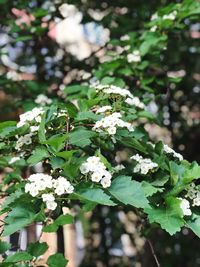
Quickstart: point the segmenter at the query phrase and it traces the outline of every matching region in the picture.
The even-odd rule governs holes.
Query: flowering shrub
[[[198,183],[200,176],[200,166],[195,162],[190,163],[166,144],[161,141],[154,141],[145,127],[146,123],[161,124],[159,120],[148,108],[151,101],[161,94],[158,90],[153,91],[149,85],[154,77],[148,77],[148,71],[152,64],[156,65],[159,53],[167,47],[168,32],[186,26],[182,22],[184,18],[200,13],[199,3],[189,6],[185,0],[182,4],[170,5],[166,11],[161,9],[151,17],[150,21],[145,24],[146,28],[138,41],[130,34],[113,43],[122,45],[122,52],[119,56],[115,50],[113,57],[108,61],[103,63],[94,73],[94,81],[90,80],[87,84],[72,85],[65,88],[61,99],[53,101],[44,95],[38,95],[34,102],[35,106],[19,116],[19,122],[9,121],[0,123],[0,148],[2,152],[1,166],[12,168],[12,176],[3,182],[2,191],[7,197],[1,208],[1,214],[6,213],[3,229],[3,236],[10,235],[34,222],[43,222],[43,232],[57,231],[58,227],[49,223],[49,219],[53,217],[58,222],[62,217],[62,224],[74,222],[70,215],[62,215],[62,207],[73,208],[74,203],[78,203],[83,210],[86,205],[88,210],[92,209],[97,205],[130,207],[140,211],[140,216],[151,224],[157,225],[172,235],[180,231],[182,227],[189,227],[196,235],[200,236],[199,223],[200,218],[196,206],[200,206],[200,193]],[[22,261],[31,264],[37,255],[29,251],[18,260],[19,252],[4,259],[4,267],[6,263]],[[138,80],[139,87],[133,88],[126,80],[121,78],[122,74],[135,76]],[[43,173],[37,172],[37,165],[42,165]],[[113,71],[105,66],[113,63]],[[126,157],[119,157],[122,149]],[[162,87],[162,83],[157,80],[158,88]],[[60,266],[65,266],[66,262],[61,255],[63,262]],[[46,247],[39,256],[46,252]],[[153,55],[153,59],[146,60]]]

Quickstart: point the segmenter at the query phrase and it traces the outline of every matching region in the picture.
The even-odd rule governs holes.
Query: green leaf
[[[184,168],[182,165],[178,165],[178,164],[172,161],[170,161],[169,164],[170,168],[171,182],[174,185],[179,181],[182,179],[185,169]]]
[[[98,188],[87,188],[85,185],[85,188],[81,188],[81,185],[80,188],[76,190],[75,196],[76,196],[81,200],[86,201],[90,201],[99,204],[111,206],[115,206],[116,205],[110,198],[102,189]]]
[[[141,184],[146,197],[152,196],[153,195],[158,192],[163,192],[164,188],[160,188],[156,187],[149,183],[145,181],[144,180]]]
[[[60,226],[67,224],[73,224],[74,222],[74,217],[68,214],[63,215],[65,214],[61,215],[55,220],[55,223]]]
[[[180,200],[176,198],[170,197],[166,202],[166,207],[162,208],[157,208],[145,209],[145,211],[148,215],[148,216],[150,223],[154,222],[160,224],[161,228],[165,230],[171,235],[172,235],[181,230],[181,228],[185,223],[183,219],[183,215],[182,211],[180,207]]]
[[[0,239],[0,254],[2,254],[11,248],[11,244],[7,243],[8,242],[2,241]]]
[[[49,256],[48,260],[47,261],[48,266],[51,267],[65,267],[68,262],[61,253],[56,253],[56,254]]]
[[[192,162],[186,170],[183,176],[183,181],[184,183],[188,183],[196,179],[200,178],[200,166],[196,163],[198,162]]]
[[[67,160],[69,160],[76,151],[77,153],[77,150],[71,150],[67,151],[57,152],[56,155]]]
[[[64,148],[65,144],[65,143],[67,139],[68,134],[59,134],[55,135],[48,139],[48,140],[42,143],[49,145],[51,149],[55,152],[59,152],[60,150]]]
[[[125,204],[126,205],[131,205],[138,208],[144,208],[149,207],[148,200],[145,195],[142,187],[140,183],[136,181],[131,180],[131,177],[122,175],[113,180],[111,187],[107,188],[111,195],[112,195],[121,202]]]
[[[45,242],[40,243],[38,240],[36,243],[32,243],[28,244],[27,251],[29,254],[35,257],[39,257],[39,256],[44,254],[47,251],[48,247],[47,243]]]
[[[24,261],[28,261],[33,259],[33,256],[26,252],[16,252],[15,254],[11,255],[6,258],[5,262],[17,262]]]
[[[21,190],[22,189],[18,190],[17,190],[9,195],[5,200],[1,206],[1,210],[0,214],[4,213],[9,206],[13,203],[24,194],[23,193]]]
[[[46,226],[44,226],[42,231],[45,232],[56,232],[58,230],[59,226],[62,226],[66,224],[72,224],[74,223],[74,219],[73,216],[72,216],[68,214],[63,215],[63,214],[59,216],[53,223]]]
[[[47,225],[42,228],[42,231],[45,232],[57,232],[57,231],[59,227],[57,224],[52,223],[52,224]]]
[[[137,140],[133,138],[129,138],[129,137],[122,138],[118,136],[116,136],[116,137],[121,144],[122,142],[122,144],[131,148],[133,148],[141,152],[146,154],[147,152],[146,153],[146,148]]]
[[[42,142],[46,141],[45,130],[46,115],[46,112],[42,114],[42,116],[38,132],[38,136],[40,143],[44,143]]]
[[[98,115],[90,111],[86,111],[84,112],[79,112],[76,118],[77,121],[91,120],[94,121],[100,120],[102,117],[102,115]]]
[[[70,133],[69,138],[69,143],[73,145],[79,146],[80,147],[84,147],[91,144],[91,140],[90,140],[94,135],[95,137],[95,133],[84,128],[80,127],[81,128],[78,128],[74,131]]]
[[[187,221],[186,223],[189,228],[200,238],[200,216],[199,216],[195,214],[194,213],[192,220]]]
[[[32,206],[33,205],[17,205],[12,211],[8,213],[7,217],[4,219],[5,223],[3,232],[3,236],[11,235],[24,227],[32,223],[34,220],[37,214],[35,214],[35,212]]]
[[[46,148],[44,147],[36,147],[35,151],[34,149],[31,156],[27,159],[27,163],[32,166],[45,159],[49,157],[50,156]]]

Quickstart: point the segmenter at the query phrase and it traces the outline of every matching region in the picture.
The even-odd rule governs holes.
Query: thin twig
[[[154,249],[152,243],[148,238],[147,241],[149,245],[153,256],[157,265],[157,267],[161,267],[160,263],[159,262]]]

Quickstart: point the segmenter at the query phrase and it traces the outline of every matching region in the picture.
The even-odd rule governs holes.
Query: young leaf
[[[172,235],[181,230],[181,228],[185,223],[183,219],[183,215],[182,211],[180,207],[180,200],[172,197],[170,197],[167,202],[167,204],[165,208],[157,208],[145,209],[145,211],[148,215],[148,216],[150,223],[154,222],[160,224],[161,228],[165,230],[171,235]]]
[[[2,254],[11,248],[11,244],[7,243],[8,242],[2,241],[0,239],[0,254]]]
[[[36,243],[30,243],[27,248],[27,252],[31,255],[35,257],[39,257],[39,256],[44,254],[47,251],[48,247],[47,243],[45,242],[40,243],[38,240]]]
[[[48,260],[47,261],[48,266],[51,267],[65,267],[68,262],[61,253],[56,253],[56,254],[49,256]]]
[[[82,128],[77,128],[77,130],[70,133],[69,138],[69,143],[73,145],[79,146],[80,147],[84,147],[88,145],[90,145],[91,141],[90,139],[94,136],[95,136],[95,133],[86,129]]]
[[[39,162],[40,162],[46,158],[50,157],[49,156],[49,154],[46,148],[44,147],[36,147],[35,151],[34,149],[31,156],[27,159],[27,163],[31,166],[32,166],[38,163]]]
[[[14,233],[33,222],[37,214],[35,212],[32,206],[24,205],[18,205],[10,212],[4,220],[5,222],[4,226],[3,235],[4,236],[10,235]]]
[[[111,185],[108,189],[111,195],[112,195],[118,200],[124,204],[127,205],[131,205],[138,208],[144,208],[149,207],[148,200],[146,197],[142,187],[140,183],[136,181],[132,180],[130,176],[119,176],[115,179],[114,179]]]
[[[32,260],[33,256],[26,252],[16,252],[15,254],[11,255],[6,258],[5,262],[14,262],[12,263],[16,262],[27,261]]]

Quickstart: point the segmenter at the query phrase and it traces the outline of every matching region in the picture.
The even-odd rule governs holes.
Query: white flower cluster
[[[25,192],[30,194],[32,197],[41,196],[43,200],[46,204],[47,208],[51,210],[55,210],[57,206],[57,204],[55,201],[56,197],[54,196],[60,196],[60,195],[73,193],[74,189],[74,188],[71,184],[66,178],[62,177],[61,176],[56,179],[53,179],[52,176],[46,174],[40,173],[36,173],[38,174],[33,174],[28,178],[28,182],[25,186]]]
[[[186,197],[190,198],[189,199],[193,200],[193,206],[200,206],[200,192],[196,187],[194,183],[191,183],[187,188],[187,192]]]
[[[177,11],[175,9],[174,11],[170,12],[172,13],[166,14],[162,17],[162,19],[167,20],[167,19],[170,20],[175,20],[177,15]],[[151,17],[151,21],[155,20],[159,18],[160,18],[157,13],[154,13]]]
[[[80,170],[82,174],[87,175],[85,174],[90,174],[90,177],[92,181],[98,183],[100,182],[104,189],[110,186],[111,184],[111,180],[112,176],[110,172],[106,170],[106,166],[102,163],[99,157],[93,156],[91,157],[90,157],[80,166]]]
[[[165,153],[168,154],[172,154],[174,158],[175,157],[178,158],[181,162],[183,160],[183,156],[179,153],[175,152],[173,149],[168,146],[169,145],[164,144],[163,148]]]
[[[130,36],[126,34],[126,35],[121,36],[120,39],[122,41],[126,41],[130,40]]]
[[[174,11],[170,13],[163,16],[163,19],[165,20],[169,19],[167,20],[175,20],[177,15],[177,11],[175,9]]]
[[[120,113],[116,112],[115,112],[112,114],[107,116],[96,122],[93,128],[91,129],[98,132],[103,132],[101,131],[106,130],[109,135],[113,135],[116,134],[117,127],[126,128],[130,131],[134,131],[133,125],[131,123],[123,121],[124,120],[120,119],[122,117]]]
[[[183,213],[183,215],[189,216],[192,215],[191,209],[190,208],[190,204],[188,200],[180,198],[177,198],[181,200],[180,207],[182,209]]]
[[[98,91],[101,91],[107,94],[115,94],[123,96],[121,97],[126,97],[125,102],[130,105],[132,106],[133,105],[142,109],[146,108],[145,107],[144,103],[142,103],[138,97],[133,96],[133,95],[129,90],[120,88],[120,87],[112,85],[108,85],[97,84],[93,85]]]
[[[129,63],[136,62],[140,62],[141,61],[141,57],[140,52],[139,50],[134,50],[133,52],[127,55],[127,60]]]
[[[112,109],[112,107],[110,106],[102,106],[104,107],[100,107],[100,108],[96,110],[97,115],[99,113],[103,113],[107,111]]]
[[[27,123],[34,121],[40,123],[41,121],[41,116],[44,112],[43,108],[40,108],[36,107],[34,108],[30,111],[24,113],[20,115],[20,120],[17,125],[17,127],[21,127]]]
[[[138,154],[135,155],[130,158],[134,160],[137,162],[137,165],[135,166],[133,171],[136,172],[140,172],[140,173],[145,175],[146,174],[151,170],[158,167],[158,164],[151,161],[152,160],[148,158],[144,158]]]
[[[131,98],[127,98],[125,101],[126,103],[132,106],[138,107],[139,108],[144,109],[145,107],[144,103],[140,101],[141,100],[137,97],[133,97]]]
[[[39,94],[35,100],[35,103],[40,105],[45,106],[47,104],[48,105],[52,103],[52,100],[45,95],[43,94]]]
[[[126,168],[125,167],[123,164],[119,164],[117,165],[114,167],[113,166],[113,171],[117,173],[118,172]]]
[[[36,108],[38,107],[34,108],[30,111],[24,113],[20,115],[20,120],[17,125],[17,127],[21,127],[27,123],[33,123],[38,124],[38,125],[31,125],[30,128],[30,133],[24,135],[19,137],[17,135],[16,138],[18,138],[16,145],[16,150],[20,151],[23,146],[24,145],[28,145],[32,143],[32,136],[36,134],[38,130],[39,129],[39,124],[41,121],[41,116],[44,112],[45,111],[41,108]]]

